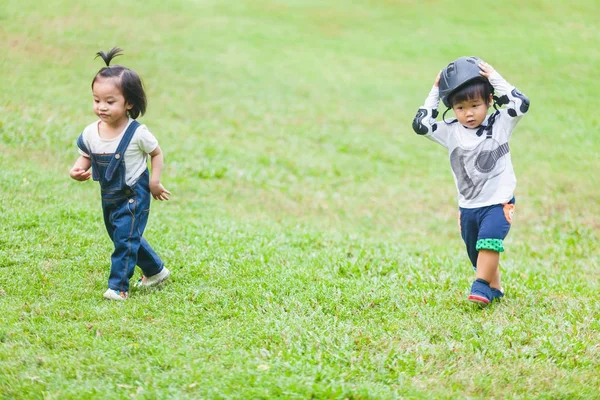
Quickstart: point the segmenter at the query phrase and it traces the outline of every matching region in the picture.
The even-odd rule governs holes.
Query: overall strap
[[[136,130],[140,124],[135,120],[133,120],[128,127],[123,136],[107,168],[105,176],[106,181],[110,181],[114,173],[115,172],[124,156],[124,154],[132,139]]]
[[[85,144],[83,138],[83,133],[81,133],[77,140],[77,144],[78,148],[91,157],[90,151],[89,150]]]
[[[87,154],[93,164],[93,155],[91,152],[85,144],[83,137],[83,132],[79,137],[77,141],[77,145],[80,150]],[[92,174],[93,180],[98,181],[99,179],[99,174],[96,168],[92,168]]]

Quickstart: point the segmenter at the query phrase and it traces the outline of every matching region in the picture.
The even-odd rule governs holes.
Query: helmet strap
[[[508,104],[510,101],[507,95],[504,95],[499,97],[497,96],[493,96],[494,104],[493,102],[493,106],[497,112],[498,110],[497,106],[502,106]]]
[[[459,120],[456,119],[448,123],[447,121],[446,123],[445,117],[446,113],[452,108],[448,107],[444,112],[442,116],[442,120],[447,124],[449,124],[447,125],[455,123]]]
[[[477,136],[481,136],[485,131],[486,133],[486,138],[489,138],[488,139],[492,137],[492,128],[496,118],[499,114],[499,112],[496,108],[496,110],[494,113],[489,116],[487,125],[483,125],[479,127],[478,131],[476,133]]]

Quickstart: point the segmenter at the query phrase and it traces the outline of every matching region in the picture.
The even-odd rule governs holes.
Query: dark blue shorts
[[[459,221],[462,238],[466,245],[468,255],[474,267],[476,267],[479,250],[490,250],[500,252],[504,251],[503,241],[509,232],[514,211],[515,198],[504,204],[499,204],[473,209],[459,208]]]

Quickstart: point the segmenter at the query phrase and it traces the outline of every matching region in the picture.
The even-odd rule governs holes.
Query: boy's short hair
[[[460,103],[466,101],[479,99],[481,98],[487,105],[489,102],[490,96],[492,93],[492,88],[488,81],[480,80],[476,80],[467,84],[462,87],[459,87],[456,91],[449,95],[449,102],[452,108],[456,103]]]

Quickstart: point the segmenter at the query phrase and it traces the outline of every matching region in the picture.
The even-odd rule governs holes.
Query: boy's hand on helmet
[[[489,78],[489,77],[495,70],[492,66],[484,62],[483,62],[479,64],[480,72],[481,75],[487,78]]]
[[[438,74],[434,83],[434,87],[439,87],[440,77],[441,79],[441,72],[442,72],[441,70]]]

